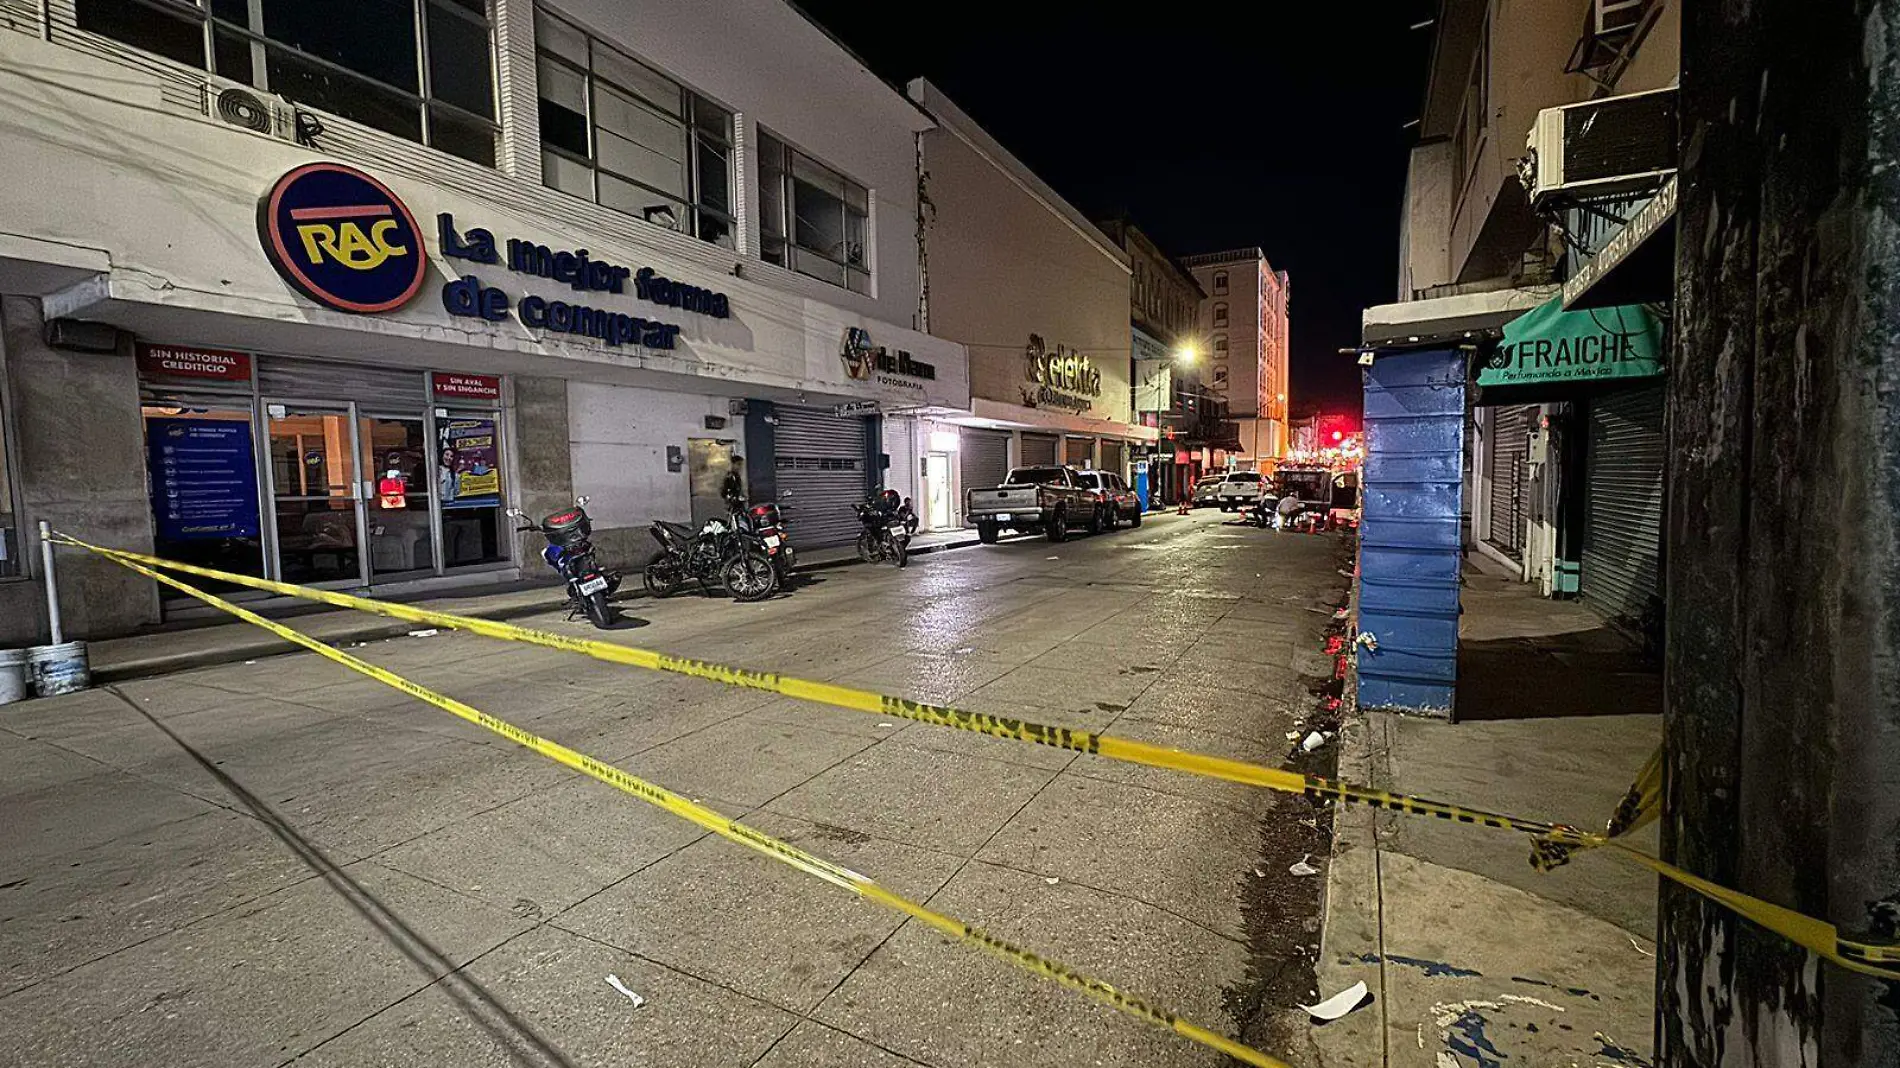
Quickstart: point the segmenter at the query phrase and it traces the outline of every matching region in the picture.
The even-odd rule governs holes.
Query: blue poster
[[[149,468],[157,538],[162,541],[259,537],[258,493],[250,423],[239,419],[147,418],[146,423]]]

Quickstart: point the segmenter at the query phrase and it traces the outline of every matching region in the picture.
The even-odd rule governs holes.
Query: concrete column
[[[539,124],[538,74],[534,30],[534,0],[495,0],[494,11],[497,52],[497,84],[501,140],[497,163],[501,172],[527,184],[542,184],[542,169]]]
[[[1832,922],[1848,937],[1893,940],[1900,919],[1900,487],[1900,228],[1900,187],[1893,164],[1900,142],[1900,0],[1822,6],[1796,0],[1764,0],[1751,4],[1684,4],[1675,354],[1669,377],[1664,854],[1694,873]],[[1661,1065],[1782,1068],[1900,1064],[1900,985],[1843,971],[1666,883],[1660,909],[1657,1052]]]
[[[551,377],[517,376],[513,381],[515,404],[515,438],[519,454],[515,465],[519,483],[512,498],[532,517],[538,517],[572,504],[574,494],[570,440],[567,381]]]
[[[103,545],[150,553],[152,530],[136,372],[128,336],[117,354],[92,354],[53,349],[45,343],[39,301],[27,297],[0,297],[9,412],[18,453],[11,460],[23,504],[21,546],[32,573],[38,575],[38,536],[30,533],[39,521]],[[155,585],[114,563],[61,550],[58,573],[64,627],[70,639],[114,636],[159,619]],[[0,644],[15,646],[45,641],[45,600],[38,582],[0,582]]]

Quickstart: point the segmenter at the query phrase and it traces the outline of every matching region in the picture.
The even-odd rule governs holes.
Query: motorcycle
[[[778,505],[769,502],[750,506],[741,498],[728,498],[727,503],[735,524],[758,539],[772,559],[780,586],[788,589],[792,584],[796,561],[796,552],[791,543]]]
[[[591,541],[591,521],[584,508],[590,497],[580,496],[573,507],[548,515],[537,523],[530,522],[516,527],[516,532],[539,532],[547,542],[542,552],[543,560],[559,574],[566,583],[574,613],[583,613],[593,626],[603,629],[611,625],[615,611],[608,601],[621,584],[621,573],[599,567]],[[526,514],[518,508],[509,508],[506,514],[517,519],[526,519]]]
[[[685,524],[656,520],[649,529],[663,552],[643,570],[643,581],[648,592],[656,597],[667,597],[694,580],[704,589],[709,580],[718,580],[728,595],[741,602],[756,602],[769,597],[779,589],[779,569],[763,540],[743,527],[736,516],[729,515],[726,520],[712,519],[697,531]]]
[[[859,504],[854,507],[864,528],[857,540],[857,553],[867,563],[888,559],[899,568],[907,567],[908,545],[915,522],[907,520],[903,508],[894,514],[866,504]]]

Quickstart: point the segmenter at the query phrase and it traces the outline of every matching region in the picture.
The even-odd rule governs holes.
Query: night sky
[[[1062,0],[867,3],[862,0],[796,0],[801,7],[892,83],[926,76],[1078,209],[1095,219],[1123,211],[1176,257],[1258,244],[1275,267],[1291,273],[1292,407],[1358,410],[1359,375],[1351,359],[1336,350],[1358,343],[1360,309],[1396,299],[1399,208],[1406,157],[1422,96],[1430,30],[1407,28],[1433,14],[1432,0],[1394,0],[1384,3],[1321,2],[1288,8],[1244,3],[1120,6]]]

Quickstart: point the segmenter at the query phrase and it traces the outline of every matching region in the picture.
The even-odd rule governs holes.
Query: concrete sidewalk
[[[88,643],[93,680],[101,684],[156,676],[220,664],[248,661],[295,651],[298,647],[248,623],[234,622],[180,627],[168,626],[132,636]],[[520,582],[501,587],[484,587],[466,594],[406,601],[420,608],[483,619],[508,620],[555,610],[567,602],[564,589],[552,583]],[[294,617],[296,628],[329,644],[373,641],[410,633],[417,625],[345,609],[293,610],[264,612],[268,615]],[[911,554],[922,555],[979,544],[974,530],[922,534],[912,542]],[[852,546],[816,550],[800,556],[800,571],[819,571],[860,563]],[[636,575],[615,598],[617,602],[646,599]]]
[[[1338,810],[1319,968],[1322,995],[1365,981],[1372,1000],[1344,1019],[1312,1030],[1312,1047],[1301,1062],[1335,1068],[1497,1068],[1502,1065],[1636,1068],[1649,1065],[1654,995],[1656,877],[1607,853],[1585,853],[1550,874],[1539,874],[1528,863],[1530,839],[1520,834],[1353,806]],[[1460,689],[1486,695],[1481,717],[1455,723],[1379,712],[1353,711],[1342,729],[1340,776],[1348,781],[1507,814],[1600,828],[1660,739],[1660,715],[1606,713],[1648,708],[1654,679],[1642,670],[1585,678],[1597,655],[1566,668],[1546,651],[1552,635],[1596,634],[1602,624],[1581,605],[1543,600],[1522,586],[1474,575],[1465,592],[1467,626],[1494,642],[1523,644],[1515,681],[1507,657],[1461,666]],[[1585,644],[1630,666],[1637,660],[1598,637]],[[1591,694],[1593,715],[1577,715],[1566,690]],[[1654,826],[1631,838],[1641,849],[1656,849]]]

